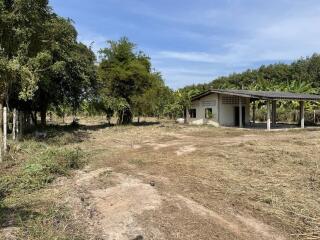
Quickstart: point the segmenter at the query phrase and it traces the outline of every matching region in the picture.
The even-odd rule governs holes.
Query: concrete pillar
[[[242,100],[240,96],[239,99],[239,127],[242,128],[243,127],[242,116]]]
[[[304,118],[304,101],[300,101],[300,118],[301,128],[304,128],[305,127]]]
[[[256,114],[256,103],[254,99],[253,103],[253,107],[252,120],[253,124],[255,124]]]
[[[276,125],[276,100],[273,100],[272,103],[272,126],[275,127]]]
[[[271,129],[271,123],[270,114],[271,116],[270,109],[270,102],[268,99],[267,104],[267,130],[270,131]]]

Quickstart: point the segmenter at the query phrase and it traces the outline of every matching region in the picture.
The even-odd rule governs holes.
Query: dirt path
[[[209,171],[214,166],[208,165],[204,166],[200,161],[204,161],[202,154],[207,151],[213,142],[226,144],[219,154],[227,159],[232,152],[221,155],[225,147],[235,146],[256,141],[264,137],[260,135],[235,132],[235,136],[224,138],[214,138],[209,143],[205,132],[200,131],[196,140],[194,137],[195,129],[182,130],[175,134],[171,131],[148,127],[150,129],[130,129],[124,133],[119,129],[92,132],[90,142],[85,143],[87,148],[95,152],[94,159],[86,170],[78,172],[73,180],[63,184],[68,196],[64,201],[73,209],[75,218],[87,223],[92,238],[122,240],[155,239],[241,239],[282,240],[289,239],[281,228],[276,228],[276,223],[270,225],[270,218],[260,217],[256,212],[249,210],[245,202],[236,203],[237,199],[230,199],[226,192],[222,192],[226,185],[221,184],[222,179],[221,175],[214,175]],[[269,134],[264,139],[274,139]],[[218,164],[214,168],[221,168]]]
[[[208,232],[199,233],[198,239],[208,239],[207,233],[220,233],[209,239],[265,239],[284,240],[285,238],[273,228],[265,224],[250,216],[243,216],[239,214],[223,213],[216,212],[198,203],[193,200],[177,194],[167,194],[162,192],[155,186],[156,182],[146,183],[140,179],[114,172],[110,169],[98,169],[91,171],[79,171],[73,180],[68,183],[76,182],[73,186],[67,186],[69,197],[65,202],[74,210],[75,218],[86,219],[90,227],[91,235],[95,238],[110,240],[157,239],[194,239],[196,232],[188,233],[188,229],[179,230],[180,233],[173,236],[167,232],[162,232],[161,226],[157,225],[157,221],[161,221],[162,213],[171,214],[171,218],[168,218],[166,224],[171,224],[174,229],[178,224],[181,227],[188,227],[188,221],[192,220],[194,224],[199,224],[206,223]],[[109,187],[105,188],[98,182],[105,178],[109,181]],[[176,205],[177,209],[168,213],[166,209]],[[71,188],[73,188],[73,192],[69,193]],[[183,226],[184,222],[187,226]]]

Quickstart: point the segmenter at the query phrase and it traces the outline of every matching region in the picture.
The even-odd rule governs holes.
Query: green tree
[[[121,99],[119,101],[120,105],[126,107],[116,110],[119,117],[119,123],[124,124],[131,123],[133,116],[133,99],[137,96],[144,94],[147,89],[151,87],[151,80],[152,76],[150,59],[142,52],[135,52],[136,46],[126,38],[122,38],[118,41],[108,41],[109,45],[108,47],[101,50],[100,53],[102,57],[102,60],[98,68],[98,75],[100,83],[102,98],[109,97]]]

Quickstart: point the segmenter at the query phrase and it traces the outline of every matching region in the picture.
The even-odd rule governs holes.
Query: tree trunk
[[[43,108],[40,112],[41,120],[41,127],[44,127],[42,128],[46,127],[46,119],[47,109],[45,108],[44,110]]]
[[[122,119],[122,123],[120,124],[128,124],[132,123],[133,116],[131,111],[129,110],[131,109],[125,109],[123,112]]]
[[[31,110],[30,115],[32,119],[32,122],[34,126],[37,126],[37,113],[35,110],[34,114]],[[22,114],[22,113],[23,112],[19,113]]]
[[[17,112],[15,108],[13,110],[13,121],[12,134],[12,138],[14,142],[16,139],[16,131],[17,133],[16,129],[17,117]]]

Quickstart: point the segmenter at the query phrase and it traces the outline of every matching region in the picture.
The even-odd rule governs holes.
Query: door
[[[235,107],[234,112],[235,126],[237,126],[238,127],[240,123],[239,118],[239,107]],[[242,123],[244,127],[245,125],[245,107],[242,107]]]

